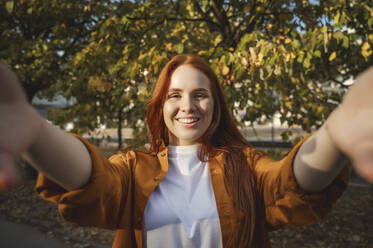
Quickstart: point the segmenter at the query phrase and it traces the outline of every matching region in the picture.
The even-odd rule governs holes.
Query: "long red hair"
[[[167,96],[172,74],[180,65],[189,65],[202,72],[209,78],[211,85],[211,91],[214,102],[213,116],[212,121],[206,132],[202,136],[199,141],[202,147],[199,157],[202,162],[205,157],[211,158],[222,152],[226,152],[226,164],[224,169],[225,183],[229,192],[232,196],[236,211],[244,213],[245,217],[240,223],[236,237],[233,237],[229,246],[236,247],[256,247],[255,243],[260,240],[254,240],[254,233],[256,222],[256,215],[258,200],[255,188],[255,176],[251,168],[248,163],[252,164],[257,157],[258,153],[253,155],[249,163],[242,150],[250,145],[241,134],[234,122],[233,118],[226,103],[224,96],[217,77],[215,73],[206,61],[199,56],[191,54],[183,54],[173,57],[163,68],[155,85],[151,99],[149,103],[146,118],[148,128],[150,144],[150,152],[155,154],[168,145],[169,139],[169,132],[163,118],[163,106]]]
[[[164,146],[168,146],[169,132],[163,118],[163,106],[167,96],[172,74],[180,65],[189,65],[202,72],[209,78],[211,85],[211,91],[214,102],[213,118],[209,127],[199,141],[203,147],[205,152],[210,155],[215,154],[217,150],[225,150],[229,147],[244,147],[248,146],[248,142],[241,134],[235,124],[224,97],[218,79],[216,75],[207,62],[199,56],[191,54],[184,54],[176,56],[169,61],[162,70],[155,85],[150,103],[149,103],[146,117],[150,141],[150,151],[156,153]]]

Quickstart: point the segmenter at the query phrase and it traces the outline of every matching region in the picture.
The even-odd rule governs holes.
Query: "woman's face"
[[[163,108],[163,115],[165,123],[169,131],[169,145],[190,145],[195,144],[198,139],[203,135],[208,128],[212,120],[214,104],[211,90],[210,81],[205,74],[189,65],[181,65],[172,74],[169,88]]]

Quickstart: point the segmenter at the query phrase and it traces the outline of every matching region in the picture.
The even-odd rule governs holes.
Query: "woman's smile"
[[[197,125],[199,120],[199,118],[195,117],[178,117],[180,118],[175,118],[177,122],[179,122],[182,126],[187,127],[193,127]]]

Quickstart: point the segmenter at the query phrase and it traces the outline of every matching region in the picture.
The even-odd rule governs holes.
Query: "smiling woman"
[[[373,176],[371,149],[373,142],[372,119],[373,103],[371,98],[373,69],[368,70],[360,76],[342,104],[315,134],[296,145],[291,152],[280,161],[276,161],[249,145],[236,126],[226,103],[216,75],[207,62],[198,55],[176,55],[167,63],[161,72],[150,100],[146,117],[149,134],[150,148],[148,152],[132,151],[115,155],[107,160],[91,143],[76,135],[69,135],[45,122],[28,104],[14,74],[0,64],[0,128],[0,149],[0,185],[8,185],[15,178],[12,166],[17,155],[23,153],[25,158],[40,172],[36,188],[41,197],[59,204],[59,210],[64,219],[74,224],[94,226],[116,230],[114,247],[269,247],[268,232],[275,229],[311,224],[320,220],[328,211],[346,187],[349,174],[346,165],[346,155],[352,158],[359,154],[364,174],[368,178]],[[359,117],[350,121],[355,114]],[[359,151],[360,143],[365,145]]]

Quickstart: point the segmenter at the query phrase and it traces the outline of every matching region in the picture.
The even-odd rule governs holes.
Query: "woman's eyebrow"
[[[183,91],[182,89],[178,88],[171,88],[167,91],[170,92],[179,92]],[[196,88],[198,89],[193,89],[193,92],[200,91],[205,92],[209,92],[209,90],[204,88]]]
[[[209,92],[209,90],[204,88],[197,88],[199,89],[194,89],[193,92],[198,91],[205,92]]]
[[[181,89],[177,88],[171,88],[167,91],[170,92],[178,92],[183,91]]]

